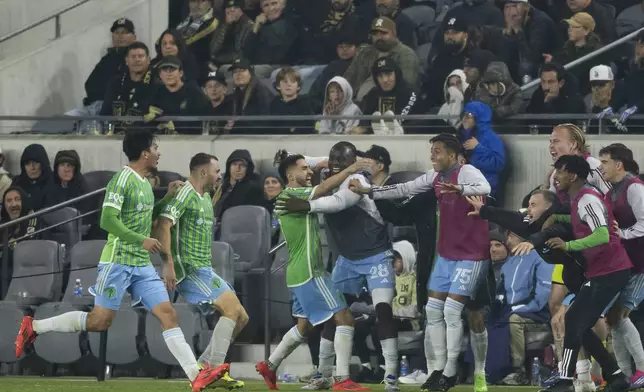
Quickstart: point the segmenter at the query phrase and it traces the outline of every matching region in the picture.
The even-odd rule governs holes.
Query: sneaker
[[[390,392],[396,392],[400,391],[400,389],[397,382],[397,378],[393,375],[389,374],[384,378],[383,382],[385,385],[385,391]]]
[[[319,373],[314,377],[312,378],[308,384],[300,388],[303,390],[327,390],[332,387],[332,383],[330,378],[324,377]]]
[[[628,377],[624,374],[620,372],[620,373],[614,376],[611,381],[606,383],[605,391],[610,392],[617,392],[628,391],[630,387],[630,383]]]
[[[504,385],[511,385],[516,386],[527,385],[531,384],[524,372],[516,372],[508,375],[500,382]]]
[[[304,383],[308,383],[312,380],[311,379],[319,375],[321,376],[322,375],[318,372],[317,367],[314,366],[309,372],[299,377],[299,382]]]
[[[414,385],[418,384],[419,385],[423,383],[427,378],[429,376],[420,370],[416,370],[411,373],[405,376],[399,377],[398,380],[399,383],[409,385]],[[424,377],[420,383],[419,380],[423,377]]]
[[[264,379],[267,385],[270,390],[279,390],[277,383],[277,376],[275,371],[271,370],[269,366],[267,361],[261,361],[256,364],[256,370]]]
[[[549,377],[542,382],[543,387],[548,387],[556,383],[560,378],[560,374],[558,370],[553,370]]]
[[[436,387],[435,391],[444,392],[445,392],[452,388],[456,385],[457,377],[456,375],[451,377],[447,377],[441,374],[441,377],[436,386]]]
[[[575,379],[573,382],[575,392],[595,392],[597,388],[594,382],[590,381],[585,381],[585,382],[578,379]]]
[[[474,391],[477,392],[486,392],[488,391],[485,374],[474,374]]]
[[[228,390],[231,390],[243,388],[246,384],[242,381],[233,379],[226,371],[221,378],[216,382],[212,385],[216,388],[224,388]]]
[[[33,344],[36,339],[36,334],[33,329],[33,318],[30,316],[24,316],[21,322],[20,328],[17,337],[15,341],[15,350],[16,358],[20,358],[24,352],[27,347]]]
[[[427,379],[422,385],[421,388],[421,392],[428,392],[437,390],[436,388],[438,387],[438,383],[442,376],[442,371],[438,370],[432,372],[430,376]]]
[[[198,374],[195,380],[192,381],[191,384],[193,392],[198,392],[202,391],[207,387],[222,378],[224,374],[229,372],[229,364],[225,363],[215,369],[209,366],[204,367]]]
[[[630,380],[631,389],[638,389],[644,387],[644,372],[637,370]]]
[[[348,378],[342,381],[336,382],[332,385],[332,390],[337,391],[368,391],[372,389],[370,388],[364,387]]]
[[[540,390],[540,392],[576,392],[573,384],[573,380],[569,379],[563,379],[559,378],[555,383],[544,389]]]

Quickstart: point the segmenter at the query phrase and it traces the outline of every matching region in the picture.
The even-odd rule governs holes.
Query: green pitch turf
[[[177,380],[125,379],[115,379],[100,383],[93,379],[85,378],[60,378],[0,377],[0,392],[7,392],[191,392],[187,381]],[[503,387],[493,386],[489,388],[489,392],[533,392],[538,389],[534,387]],[[248,381],[243,389],[237,391],[242,392],[246,391],[251,392],[266,391],[267,389],[264,383],[259,381]],[[303,384],[295,383],[282,383],[279,390],[290,392],[299,391]],[[454,388],[449,392],[473,392],[473,386],[466,385]],[[403,386],[400,392],[419,392],[419,386]],[[384,391],[383,387],[379,385],[369,385],[375,391]],[[209,389],[205,391],[216,391],[225,392],[225,389]]]

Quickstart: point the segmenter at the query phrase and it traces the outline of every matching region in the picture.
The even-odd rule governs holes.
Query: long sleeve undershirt
[[[132,243],[141,245],[147,237],[132,230],[126,227],[119,218],[120,214],[119,210],[113,207],[105,206],[102,211],[100,227],[118,238],[122,241],[128,243]],[[153,211],[153,218],[156,218],[170,200],[170,198],[164,198],[155,204]]]

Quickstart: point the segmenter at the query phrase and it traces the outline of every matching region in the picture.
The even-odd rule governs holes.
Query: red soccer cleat
[[[370,391],[371,389],[372,388],[364,387],[350,379],[346,379],[346,380],[334,383],[332,386],[332,390],[337,391]]]
[[[193,392],[199,392],[203,390],[208,386],[216,382],[228,372],[229,373],[230,365],[225,363],[216,368],[213,368],[209,366],[206,366],[200,371],[195,380],[192,381],[191,384]]]
[[[277,376],[275,371],[270,370],[267,361],[261,361],[256,364],[256,370],[264,379],[267,385],[270,390],[279,390],[277,383]]]
[[[24,316],[21,322],[20,328],[17,337],[15,341],[15,348],[16,358],[20,358],[24,352],[26,347],[34,343],[36,339],[36,334],[33,329],[33,318],[30,316]]]

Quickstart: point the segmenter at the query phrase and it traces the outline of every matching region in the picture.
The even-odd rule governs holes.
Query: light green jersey
[[[314,277],[323,276],[326,272],[324,266],[322,257],[320,237],[320,228],[317,214],[289,214],[279,213],[278,218],[282,233],[287,243],[289,254],[289,261],[286,273],[286,281],[288,287],[294,287],[302,285],[306,283]],[[311,187],[304,188],[287,188],[280,194],[279,198],[285,198],[292,195],[305,200],[310,200],[314,193],[315,188]]]
[[[173,224],[171,231],[172,245],[172,254],[175,265],[175,272],[180,282],[190,270],[202,267],[211,267],[212,259],[213,224],[214,215],[212,201],[207,193],[202,196],[195,190],[190,182],[186,181],[175,197],[167,204],[160,216],[171,220]]]
[[[155,199],[150,183],[127,165],[122,170],[114,175],[107,186],[104,202],[102,208],[113,208],[119,210],[119,218],[124,226],[138,234],[149,237],[151,232]],[[138,243],[126,243],[109,232],[107,242],[101,254],[101,261],[134,266],[142,266],[150,264],[150,254]]]

